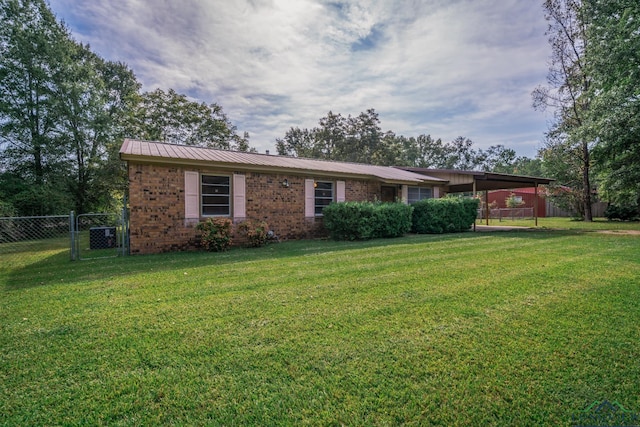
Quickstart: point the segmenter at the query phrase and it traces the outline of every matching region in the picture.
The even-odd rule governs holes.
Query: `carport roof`
[[[547,185],[555,180],[547,178],[516,175],[498,173],[477,171],[466,171],[446,169],[439,169],[417,168],[404,167],[402,169],[413,172],[449,180],[448,188],[451,193],[479,191],[521,188],[528,187],[536,187],[539,185]]]

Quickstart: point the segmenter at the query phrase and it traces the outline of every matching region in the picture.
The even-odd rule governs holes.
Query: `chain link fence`
[[[83,214],[75,216],[73,212],[68,215],[48,216],[0,217],[0,260],[1,264],[22,263],[34,258],[45,259],[50,256],[66,256],[72,260],[79,260],[119,256],[128,254],[128,223],[125,209],[118,213]]]
[[[53,252],[58,253],[66,251],[70,257],[72,242],[72,224],[70,214],[61,216],[45,216],[11,217],[0,218],[0,254],[2,258],[9,259],[4,256],[10,254],[14,257],[18,257],[22,254],[31,254],[35,252]]]
[[[534,208],[497,208],[489,210],[489,219],[497,219],[500,221],[506,220],[527,219],[534,219]],[[486,219],[486,209],[478,209],[477,219]]]

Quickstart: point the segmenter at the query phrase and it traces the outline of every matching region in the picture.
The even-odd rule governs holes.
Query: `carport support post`
[[[477,197],[476,182],[475,178],[474,176],[473,183],[473,197],[475,198]],[[474,233],[476,230],[476,220],[474,220],[473,229]],[[481,209],[480,210],[481,212]]]
[[[490,212],[488,194],[489,190],[485,190],[485,200],[486,218],[486,225],[489,226],[489,218]]]
[[[537,228],[538,224],[538,184],[539,183],[535,182],[534,191],[534,211],[535,225]]]

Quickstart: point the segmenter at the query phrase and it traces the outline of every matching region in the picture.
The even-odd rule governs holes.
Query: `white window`
[[[408,204],[414,203],[421,200],[431,198],[433,197],[432,189],[423,187],[408,187]]]
[[[203,216],[230,216],[230,176],[201,175],[201,208]]]
[[[329,204],[334,201],[334,186],[333,182],[314,182],[315,192],[315,200],[314,204],[315,208],[315,216],[321,216],[324,209]]]

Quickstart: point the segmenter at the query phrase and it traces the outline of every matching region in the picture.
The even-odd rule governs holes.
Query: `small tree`
[[[505,200],[505,205],[509,208],[517,208],[521,207],[524,203],[521,197],[515,195],[514,193],[510,193],[508,197]]]

